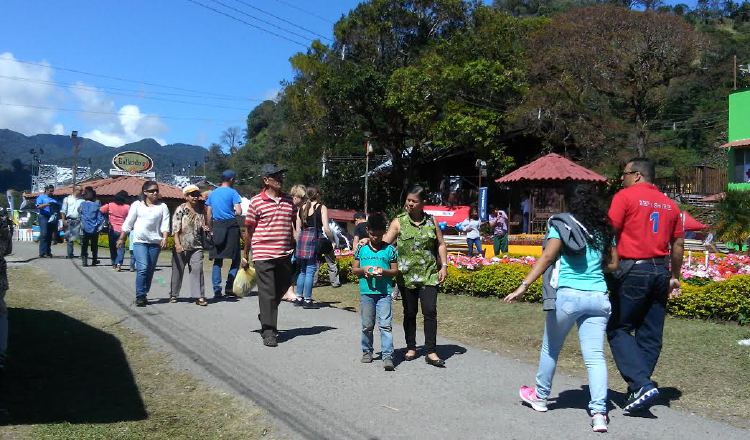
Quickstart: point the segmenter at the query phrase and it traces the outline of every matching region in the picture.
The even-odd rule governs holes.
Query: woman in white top
[[[461,228],[466,234],[468,250],[468,255],[471,256],[475,255],[482,256],[481,236],[480,231],[481,222],[480,221],[477,209],[473,206],[470,211],[469,217],[459,224]]]
[[[117,242],[117,247],[123,247],[127,236],[131,232],[130,236],[133,243],[133,251],[136,263],[136,279],[135,283],[136,297],[136,306],[143,307],[147,305],[147,295],[149,291],[160,250],[166,248],[169,229],[170,215],[166,204],[160,201],[158,184],[154,181],[146,181],[142,188],[142,199],[133,203],[122,226],[122,231]]]

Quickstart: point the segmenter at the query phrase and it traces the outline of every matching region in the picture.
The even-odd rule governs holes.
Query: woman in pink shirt
[[[124,248],[117,248],[116,245],[117,240],[121,233],[123,223],[128,214],[130,207],[128,203],[128,193],[122,189],[115,196],[113,201],[102,206],[100,210],[103,214],[108,215],[109,223],[109,229],[108,233],[110,254],[111,261],[113,269],[120,271],[124,260]]]

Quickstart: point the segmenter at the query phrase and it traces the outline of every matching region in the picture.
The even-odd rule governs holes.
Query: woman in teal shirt
[[[556,295],[550,299],[554,306],[547,311],[544,334],[536,380],[536,387],[523,386],[519,391],[520,398],[536,411],[547,411],[547,399],[550,393],[558,356],[568,333],[573,325],[577,325],[581,349],[588,373],[590,400],[588,407],[592,417],[591,422],[592,429],[597,432],[607,432],[607,369],[604,357],[604,336],[611,309],[603,272],[614,270],[619,262],[614,244],[614,232],[595,187],[587,184],[580,184],[567,189],[565,200],[569,212],[551,217],[542,255],[516,290],[505,298],[505,302],[511,302],[523,295],[528,287],[552,264],[557,275],[556,287],[545,275],[546,288],[556,288]]]

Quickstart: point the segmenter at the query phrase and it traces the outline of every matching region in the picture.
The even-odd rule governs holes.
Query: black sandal
[[[205,297],[201,297],[196,300],[196,305],[203,306],[207,306],[208,304],[208,303]]]

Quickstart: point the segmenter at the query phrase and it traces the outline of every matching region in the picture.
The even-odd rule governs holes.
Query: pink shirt
[[[109,222],[112,229],[116,232],[121,232],[123,223],[127,216],[130,209],[130,206],[126,204],[121,205],[111,202],[101,206],[100,211],[104,214],[108,214]]]

